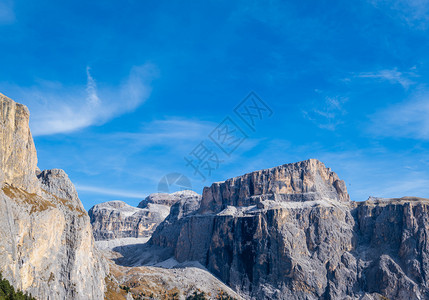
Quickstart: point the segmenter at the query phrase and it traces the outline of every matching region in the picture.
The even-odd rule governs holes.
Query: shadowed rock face
[[[359,243],[356,248],[360,259],[357,263],[357,269],[363,279],[362,284],[367,291],[381,291],[390,299],[429,299],[429,293],[428,274],[429,270],[429,199],[406,197],[400,199],[381,199],[371,200],[361,203],[357,203],[354,210],[356,222],[356,231]]]
[[[0,187],[0,271],[15,287],[30,293],[38,299],[104,299],[104,279],[107,270],[94,245],[89,218],[80,201],[73,185],[64,171],[56,169],[39,172],[36,177],[37,164],[36,151],[28,125],[29,114],[27,108],[0,94]]]
[[[169,215],[171,206],[175,203],[182,200],[190,200],[195,199],[200,200],[202,196],[192,191],[181,191],[170,194],[162,193],[155,193],[150,195],[140,203],[138,207],[133,207],[121,201],[113,201],[97,204],[89,210],[89,214],[93,230],[95,240],[99,241],[120,238],[127,238],[132,237],[137,238],[146,237],[150,237],[160,223]]]
[[[252,299],[363,299],[378,299],[383,295],[391,299],[429,299],[428,277],[429,265],[428,254],[429,224],[428,216],[429,200],[412,198],[394,199],[373,199],[358,203],[350,201],[344,183],[320,162],[315,159],[248,174],[206,187],[201,202],[179,202],[172,206],[170,215],[160,224],[150,240],[150,244],[173,249],[176,261],[198,261],[217,277],[237,291]]]

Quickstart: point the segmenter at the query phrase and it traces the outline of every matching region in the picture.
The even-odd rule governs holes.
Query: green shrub
[[[25,294],[21,291],[15,291],[14,287],[7,280],[3,278],[1,272],[0,274],[0,300],[36,300],[35,298],[30,295],[29,296],[26,292]]]

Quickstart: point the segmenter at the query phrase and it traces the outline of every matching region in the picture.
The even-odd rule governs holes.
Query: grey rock
[[[89,214],[95,240],[107,240],[120,238],[133,237],[137,238],[144,237],[149,237],[153,232],[158,224],[162,222],[169,213],[170,207],[164,205],[150,204],[143,209],[130,206],[121,201],[111,201],[96,205],[89,210]]]
[[[37,177],[41,184],[41,188],[46,192],[54,195],[60,198],[67,199],[71,205],[82,210],[85,210],[79,198],[76,190],[74,186],[70,180],[68,176],[63,170],[59,169],[52,169],[38,172]]]
[[[186,201],[191,202],[194,200],[199,201],[202,196],[192,191],[183,191],[170,194],[160,193],[152,194],[142,201],[137,208],[128,205],[124,202],[120,201],[111,201],[96,205],[89,210],[89,214],[93,230],[94,236],[96,241],[131,237],[135,238],[150,237],[160,223],[169,215],[171,206],[178,201]]]
[[[200,206],[194,203],[191,209],[186,208],[187,202],[179,202],[172,207],[171,214],[158,226],[149,243],[172,251],[177,262],[197,261],[237,292],[250,299],[387,299],[429,299],[428,271],[429,237],[429,200],[413,198],[390,199],[372,198],[364,202],[353,202],[349,200],[345,184],[329,169],[316,159],[247,174],[219,183],[215,183],[204,191]]]
[[[35,176],[37,165],[37,156],[36,151],[29,127],[29,112],[26,106],[15,102],[2,94],[0,94],[0,185],[6,183],[15,187],[24,189],[32,193],[38,192],[39,185]]]
[[[319,160],[312,159],[296,163],[284,165],[270,169],[262,170],[250,173],[221,182],[212,184],[211,187],[204,188],[203,195],[203,199],[201,204],[200,213],[214,212],[215,213],[224,209],[228,206],[247,206],[254,205],[261,201],[268,200],[281,201],[296,201],[300,202],[325,199],[347,202],[350,200],[345,184],[336,174],[326,167]]]
[[[166,219],[157,227],[156,232],[151,238],[152,244],[164,247],[172,248],[177,249],[179,237],[182,235],[182,231],[189,230],[186,228],[187,224],[187,217],[192,215],[199,209],[201,202],[201,197],[191,197],[179,201],[172,206],[170,213]],[[194,232],[198,233],[202,232],[204,237],[206,236],[205,227],[200,227]],[[204,224],[211,221],[206,218],[202,221]],[[180,256],[180,251],[178,251],[177,255]],[[194,259],[189,259],[190,260],[196,260]]]
[[[212,295],[207,299],[218,299],[218,295],[228,296],[237,300],[244,299],[207,271],[201,268],[194,267],[190,266],[170,268],[150,267],[124,267],[110,262],[110,268],[115,275],[111,280],[112,284],[108,284],[108,299],[119,299],[121,290],[117,286],[126,286],[130,287],[130,292],[134,297],[129,299],[139,299],[138,295],[143,291],[148,295],[153,294],[152,299],[176,299],[185,300],[196,291],[205,292],[206,295]],[[170,294],[170,298],[165,296]],[[172,294],[176,294],[175,298]]]
[[[180,200],[183,199],[187,199],[191,198],[200,199],[201,197],[202,196],[193,191],[189,190],[183,190],[185,191],[180,191],[169,194],[167,193],[155,193],[151,194],[145,199],[139,203],[138,207],[141,208],[146,208],[148,204],[154,204],[165,205],[170,207]]]
[[[0,271],[15,287],[30,293],[38,299],[104,299],[105,278],[108,268],[95,246],[89,218],[80,201],[74,187],[63,170],[47,170],[42,172],[36,167],[37,161],[35,148],[28,125],[28,108],[0,94],[0,179]]]

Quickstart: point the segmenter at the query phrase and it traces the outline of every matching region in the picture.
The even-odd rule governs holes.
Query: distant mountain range
[[[96,205],[87,213],[66,173],[58,169],[40,171],[37,167],[37,155],[28,124],[29,113],[27,108],[0,94],[0,272],[15,288],[31,294],[37,299],[321,299],[429,299],[429,200],[412,197],[393,199],[371,198],[363,202],[351,202],[344,182],[320,161],[313,159],[250,173],[205,187],[202,195],[189,191],[167,194],[152,194],[141,202],[138,207],[132,207],[121,201],[113,201]]]

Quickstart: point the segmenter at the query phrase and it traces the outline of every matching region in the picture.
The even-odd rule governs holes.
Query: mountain
[[[141,208],[145,208],[149,205],[153,204],[162,205],[170,207],[176,203],[177,202],[183,199],[201,199],[201,195],[193,191],[189,190],[181,190],[183,191],[178,191],[173,193],[167,194],[169,193],[153,193],[151,194],[142,201],[139,203],[138,207]]]
[[[387,299],[429,299],[429,214],[429,200],[411,197],[398,199],[370,199],[364,202],[350,201],[344,182],[333,172],[317,160],[312,159],[254,172],[213,184],[205,189],[200,203],[181,201],[172,206],[170,215],[158,227],[149,242],[150,247],[158,247],[171,254],[178,263],[196,261],[234,290],[248,299]],[[134,262],[140,261],[135,257]]]
[[[355,299],[372,300],[401,299],[429,299],[429,200],[415,197],[391,198],[371,198],[363,202],[351,201],[344,182],[320,161],[313,159],[249,173],[204,187],[202,196],[188,190],[171,194],[152,194],[134,208],[118,200],[100,204],[91,208],[91,220],[84,209],[75,188],[64,171],[57,169],[40,171],[37,167],[37,155],[28,124],[29,113],[27,108],[0,94],[0,273],[14,288],[31,294],[38,299],[116,299],[175,298],[184,299],[193,294],[205,293],[211,299],[233,297],[237,299]]]
[[[29,127],[29,112],[27,108],[0,94],[0,254],[0,272],[14,287],[31,294],[38,299],[104,299],[105,278],[109,268],[95,247],[89,218],[80,201],[73,185],[64,171],[58,169],[41,171],[37,167],[37,155]]]
[[[89,210],[89,214],[93,230],[95,240],[106,240],[122,238],[139,238],[150,237],[158,225],[169,215],[171,206],[179,200],[191,198],[200,199],[202,196],[192,191],[181,191],[170,194],[162,193],[155,193],[150,195],[139,204],[138,207],[133,207],[121,201],[113,201],[97,204]]]

